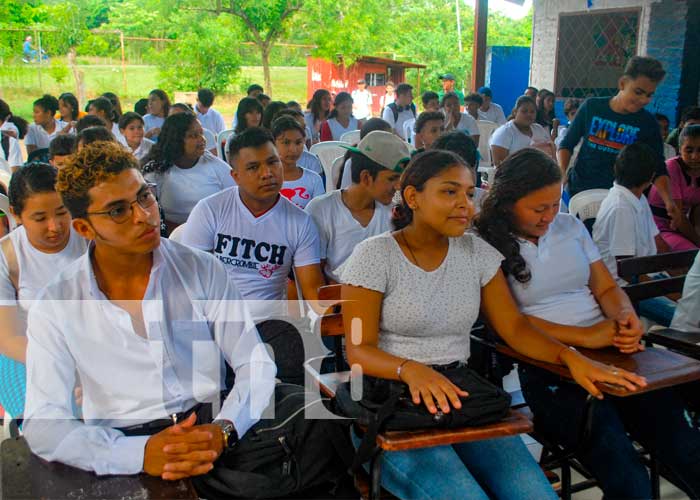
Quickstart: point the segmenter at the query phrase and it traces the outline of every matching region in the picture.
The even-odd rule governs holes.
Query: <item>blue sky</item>
[[[489,9],[496,10],[512,18],[517,19],[524,17],[527,13],[532,5],[532,0],[525,0],[522,6],[503,0],[489,0]],[[467,4],[473,7],[476,2],[473,0],[462,0]]]

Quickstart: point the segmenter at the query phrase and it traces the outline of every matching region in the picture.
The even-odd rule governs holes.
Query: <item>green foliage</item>
[[[178,43],[170,44],[157,58],[160,80],[164,89],[171,90],[194,91],[201,87],[209,87],[215,92],[223,92],[236,79],[240,70],[240,57],[236,48],[240,42],[240,33],[229,16],[220,16],[216,18],[210,18],[190,25],[191,29],[178,38]]]
[[[63,85],[67,78],[69,74],[69,69],[67,65],[59,59],[57,57],[56,59],[52,59],[48,71],[49,75],[55,80],[58,85]]]

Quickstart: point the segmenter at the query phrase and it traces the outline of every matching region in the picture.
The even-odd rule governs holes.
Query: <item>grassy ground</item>
[[[0,97],[9,103],[13,112],[31,121],[33,101],[46,92],[56,96],[65,91],[75,92],[75,83],[71,72],[61,83],[52,76],[52,69],[43,65],[40,76],[38,65],[16,64],[2,64],[0,68]],[[109,90],[120,96],[124,110],[133,109],[134,102],[147,95],[150,90],[158,87],[158,75],[156,66],[126,66],[126,92],[124,88],[121,65],[78,65],[79,70],[83,71],[87,98],[93,98]],[[273,99],[285,101],[294,100],[304,103],[306,96],[306,67],[272,67],[271,71],[273,92]],[[224,116],[226,123],[230,123],[238,102],[243,95],[235,90],[231,93],[218,96],[215,106]],[[263,74],[262,67],[242,67],[240,81],[263,84]],[[236,89],[241,85],[234,83],[231,88]]]

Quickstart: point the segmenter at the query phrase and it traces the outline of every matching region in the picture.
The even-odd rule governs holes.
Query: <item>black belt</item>
[[[650,208],[653,215],[664,219],[671,220],[671,218],[668,213],[665,207],[659,207],[654,205],[650,205]]]
[[[172,414],[170,418],[165,418],[153,420],[145,423],[116,429],[122,432],[127,436],[139,436],[152,435],[162,431],[171,426],[175,423],[184,421],[193,413],[197,413],[197,424],[206,423],[210,423],[212,418],[212,403],[199,403],[188,410],[178,413]]]

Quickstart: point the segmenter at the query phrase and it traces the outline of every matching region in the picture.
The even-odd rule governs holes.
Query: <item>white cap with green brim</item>
[[[394,134],[389,132],[376,130],[369,133],[361,140],[357,146],[345,145],[340,146],[355,153],[359,153],[380,165],[392,171],[401,173],[410,159],[410,151],[407,143]]]

